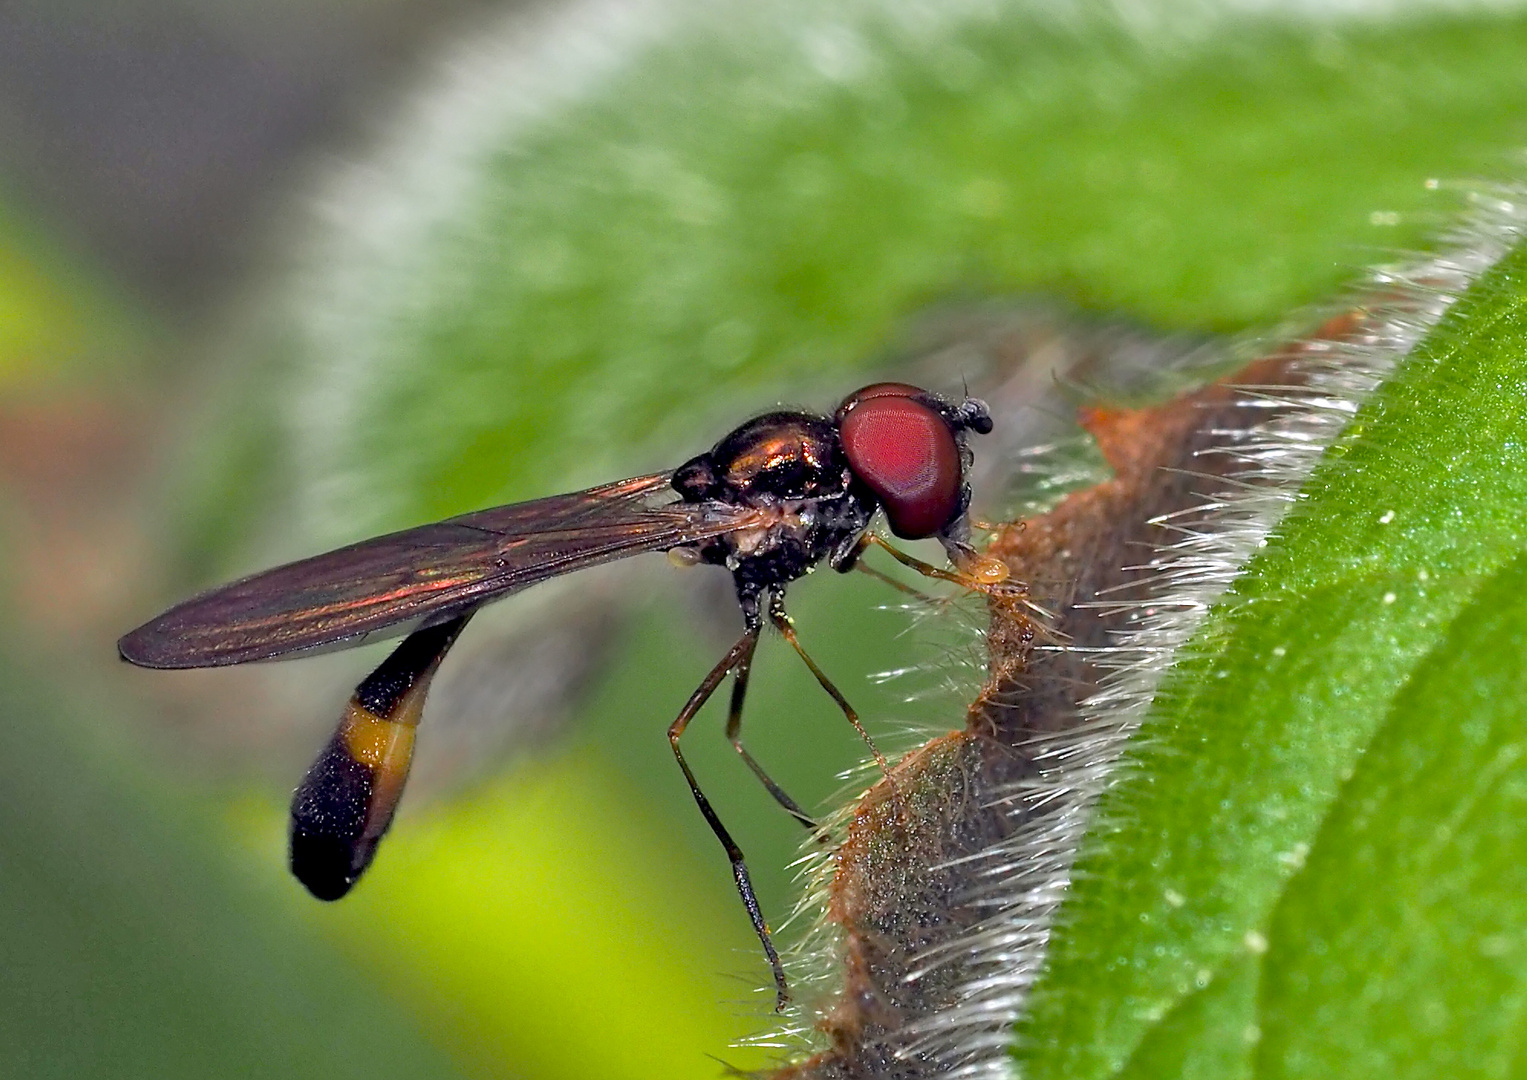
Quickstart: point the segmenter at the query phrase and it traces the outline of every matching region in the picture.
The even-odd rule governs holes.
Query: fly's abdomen
[[[296,790],[291,807],[290,864],[293,873],[318,899],[337,900],[346,894],[372,862],[378,844],[391,825],[409,773],[416,729],[432,676],[470,614],[412,633],[355,691],[334,734]]]

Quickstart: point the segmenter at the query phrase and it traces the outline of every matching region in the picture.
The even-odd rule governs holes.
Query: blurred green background
[[[0,8],[0,488],[5,595],[0,712],[10,737],[0,770],[0,1057],[14,1076],[703,1077],[770,1058],[730,1043],[770,1026],[766,975],[717,848],[674,767],[661,730],[736,631],[722,589],[648,558],[486,617],[438,681],[440,744],[366,882],[342,905],[312,903],[284,873],[285,799],[376,649],[251,670],[167,675],[121,669],[115,636],[197,586],[387,528],[675,464],[751,410],[783,399],[826,405],[885,366],[917,358],[921,319],[1044,298],[1171,335],[1262,329],[1360,279],[1362,267],[1424,245],[1460,205],[1447,180],[1515,174],[1527,129],[1527,19],[1510,8],[1245,13],[1221,4],[1140,6],[1127,21],[1105,6],[971,3],[428,5],[400,0],[285,5],[143,0],[131,5],[12,3]],[[965,638],[957,625],[912,635],[873,582],[817,577],[791,592],[803,640],[892,748],[907,725],[955,726]],[[775,641],[762,652],[747,720],[755,752],[805,806],[824,806],[860,748],[807,674]],[[744,845],[774,924],[790,909],[797,832],[742,770],[707,714],[691,730],[692,761]],[[930,673],[882,684],[866,675],[931,661]]]

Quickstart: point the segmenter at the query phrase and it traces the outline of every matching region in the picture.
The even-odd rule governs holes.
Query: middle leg
[[[681,750],[680,740],[688,725],[729,672],[733,671],[745,657],[750,659],[761,627],[756,605],[751,611],[743,607],[747,626],[743,635],[702,681],[668,729],[668,736],[672,750],[700,810],[726,852],[732,867],[734,881],[773,974],[777,997],[776,1009],[783,1012],[789,1000],[786,978],[746,867],[744,854],[723,824],[699,785]]]
[[[888,782],[890,778],[888,762],[862,724],[856,712],[841,693],[804,649],[795,632],[792,621],[785,610],[782,595],[778,592],[771,592],[768,601],[768,616],[782,635],[791,645],[813,674],[821,687],[832,697],[851,724],[865,742]]]
[[[777,803],[809,831],[816,833],[821,831],[820,825],[805,812],[763,769],[744,746],[741,740],[742,713],[754,654],[758,638],[756,630],[751,637],[742,656],[738,659],[733,672],[733,686],[726,730],[726,738]]]

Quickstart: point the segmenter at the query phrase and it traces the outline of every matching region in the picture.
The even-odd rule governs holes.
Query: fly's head
[[[906,383],[876,383],[854,392],[843,401],[834,416],[843,450],[855,479],[871,491],[885,512],[893,534],[905,539],[940,538],[947,547],[966,547],[968,532],[966,513],[972,496],[966,475],[973,460],[966,433],[989,434],[993,425],[986,403],[972,397],[955,402]]]

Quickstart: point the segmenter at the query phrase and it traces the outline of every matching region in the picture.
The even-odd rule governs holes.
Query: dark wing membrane
[[[575,493],[494,508],[379,537],[250,576],[179,604],[120,639],[118,648],[125,660],[151,668],[184,668],[230,665],[266,659],[359,637],[400,624],[419,624],[568,572],[632,554],[683,545],[759,523],[758,511],[714,503],[696,504],[657,500],[671,492],[668,474],[640,477]]]

